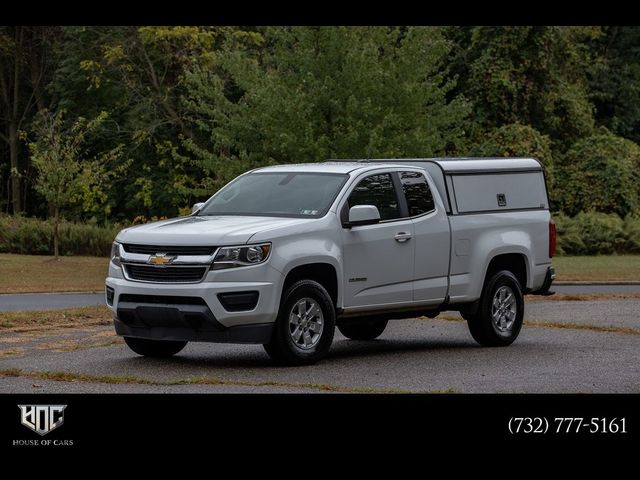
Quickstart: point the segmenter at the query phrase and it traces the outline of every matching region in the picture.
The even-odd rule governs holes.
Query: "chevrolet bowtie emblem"
[[[167,254],[163,253],[158,253],[150,256],[148,262],[150,264],[160,266],[166,265],[171,263],[175,258],[174,256],[168,256]]]

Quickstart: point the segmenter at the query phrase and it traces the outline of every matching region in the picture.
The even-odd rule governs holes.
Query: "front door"
[[[373,205],[378,208],[381,218],[380,223],[343,229],[344,265],[345,307],[368,306],[412,302],[412,287],[414,268],[414,226],[412,220],[402,216],[398,194],[396,190],[397,180],[392,177],[395,173],[378,173],[366,177],[358,182],[348,197],[346,209],[359,205]]]

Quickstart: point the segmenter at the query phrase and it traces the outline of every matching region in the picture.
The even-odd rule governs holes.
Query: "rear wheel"
[[[169,357],[181,351],[186,346],[188,342],[184,341],[178,341],[156,340],[146,339],[131,337],[124,337],[125,342],[130,349],[140,355],[150,357]]]
[[[387,325],[388,319],[376,320],[348,323],[342,323],[338,325],[339,331],[346,337],[352,340],[372,340],[380,336],[384,331]]]
[[[315,363],[324,357],[329,350],[333,340],[336,319],[334,305],[326,289],[320,283],[310,280],[301,280],[290,286],[283,295],[272,339],[269,343],[264,345],[266,352],[276,362],[289,365],[306,365]]]
[[[515,276],[510,271],[505,270],[494,273],[485,283],[480,301],[478,312],[474,314],[463,314],[467,320],[470,332],[473,337],[481,346],[506,346],[511,344],[518,336],[522,326],[524,315],[524,299],[520,285]]]

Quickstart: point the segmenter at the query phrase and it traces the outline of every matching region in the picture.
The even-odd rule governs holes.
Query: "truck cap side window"
[[[409,212],[409,217],[417,216],[435,210],[433,197],[425,178],[422,174],[418,172],[405,171],[399,173]]]
[[[399,205],[391,175],[387,173],[371,175],[360,181],[350,194],[347,203],[348,207],[347,210],[356,205],[373,205],[377,207],[382,221],[387,220],[396,219],[401,217]]]

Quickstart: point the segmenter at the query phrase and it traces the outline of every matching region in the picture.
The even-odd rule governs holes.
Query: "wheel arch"
[[[530,270],[528,257],[525,252],[519,251],[512,251],[494,254],[485,266],[482,286],[484,286],[490,277],[495,273],[501,270],[507,270],[514,274],[521,286],[523,293],[526,291],[529,284]]]
[[[321,284],[327,291],[334,305],[336,308],[341,300],[339,278],[336,267],[331,263],[320,261],[317,262],[301,264],[293,267],[287,272],[283,283],[282,294],[288,289],[288,287],[297,281],[305,279],[313,280]]]

